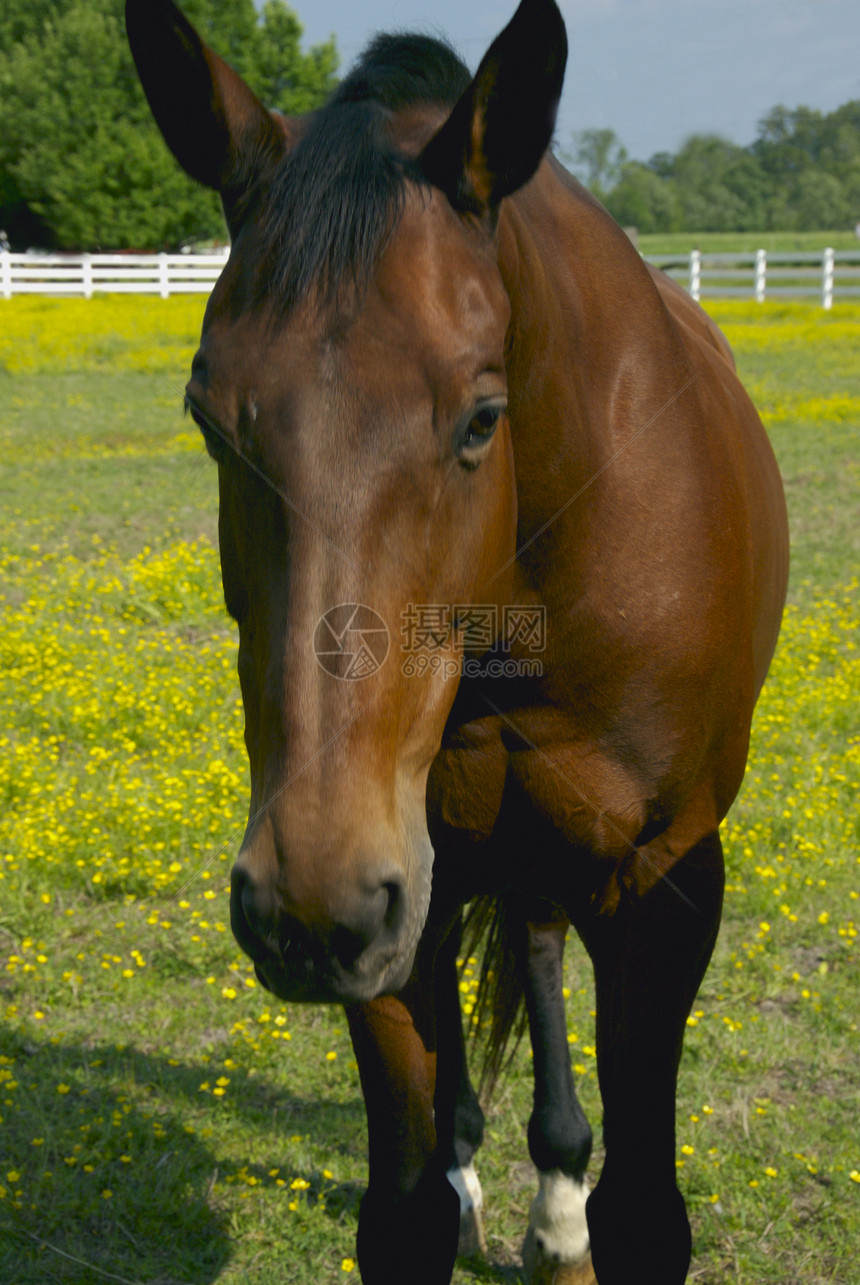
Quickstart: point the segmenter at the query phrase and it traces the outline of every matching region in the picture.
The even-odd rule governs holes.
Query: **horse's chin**
[[[366,1003],[384,994],[392,994],[402,989],[410,975],[414,959],[414,950],[405,955],[392,958],[371,971],[351,972],[336,967],[323,974],[313,969],[289,970],[270,960],[255,964],[255,973],[260,984],[277,998],[285,1002],[297,1003],[344,1004]]]

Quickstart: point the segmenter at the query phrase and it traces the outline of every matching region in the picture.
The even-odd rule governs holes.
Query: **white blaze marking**
[[[577,1182],[558,1169],[539,1173],[539,1190],[530,1207],[529,1226],[538,1250],[550,1261],[567,1264],[577,1263],[584,1258],[589,1248],[589,1238],[585,1213],[585,1204],[589,1189],[585,1182]]]

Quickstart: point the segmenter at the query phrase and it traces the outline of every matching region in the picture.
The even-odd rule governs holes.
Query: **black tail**
[[[513,1058],[526,1029],[524,994],[514,948],[514,933],[522,931],[522,917],[513,916],[505,897],[487,897],[476,898],[467,909],[464,927],[463,957],[483,956],[471,1028],[474,1038],[484,1043],[479,1085],[480,1096],[486,1099],[492,1094],[499,1076]]]

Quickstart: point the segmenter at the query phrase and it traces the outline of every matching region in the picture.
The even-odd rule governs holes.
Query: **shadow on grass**
[[[236,1230],[233,1194],[224,1195],[225,1169],[243,1173],[237,1181],[261,1189],[278,1183],[266,1164],[218,1160],[211,1098],[203,1102],[199,1085],[212,1070],[113,1045],[37,1044],[14,1038],[3,1040],[0,1079],[0,1281],[24,1285],[42,1285],[54,1281],[84,1285],[112,1279],[131,1285],[204,1285],[215,1280],[232,1257],[231,1240]],[[245,1148],[253,1127],[272,1129],[272,1149],[297,1124],[310,1135],[331,1139],[358,1134],[363,1123],[363,1103],[325,1103],[292,1096],[234,1071],[227,1111],[233,1152]],[[302,1197],[314,1205],[325,1189],[325,1214],[333,1219],[355,1216],[362,1189],[355,1183],[331,1184],[318,1172],[293,1175],[307,1184]],[[218,1151],[224,1153],[224,1130],[218,1126]],[[270,1123],[279,1114],[282,1127]]]

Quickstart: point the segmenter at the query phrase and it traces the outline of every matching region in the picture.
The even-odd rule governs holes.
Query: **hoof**
[[[529,1285],[597,1285],[597,1280],[593,1270],[590,1252],[576,1264],[560,1263],[547,1257],[537,1244],[532,1229],[528,1229],[522,1253],[525,1282]]]
[[[486,1252],[486,1240],[482,1216],[480,1209],[473,1206],[461,1212],[458,1246],[457,1252],[458,1256],[469,1257]]]

